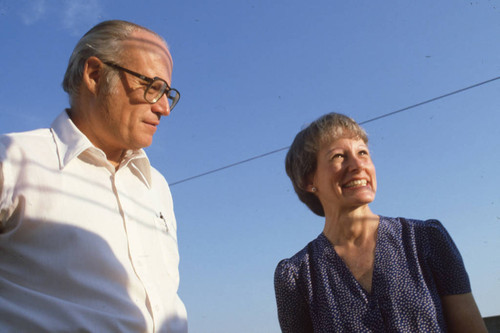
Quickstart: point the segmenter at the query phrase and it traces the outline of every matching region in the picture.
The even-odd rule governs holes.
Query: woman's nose
[[[351,171],[355,171],[363,169],[365,163],[363,159],[358,156],[354,155],[352,155],[348,160],[348,169]]]

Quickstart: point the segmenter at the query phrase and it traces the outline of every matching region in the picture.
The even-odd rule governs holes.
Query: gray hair
[[[129,38],[132,33],[136,31],[141,30],[149,32],[156,36],[167,45],[164,39],[156,33],[146,28],[131,22],[119,20],[111,20],[101,22],[89,30],[79,41],[75,47],[69,61],[62,85],[63,89],[68,93],[71,107],[78,96],[79,88],[82,80],[84,67],[88,58],[94,56],[104,61],[119,62],[121,56],[123,51],[123,41]],[[105,89],[109,89],[117,75],[110,74],[116,72],[109,69],[105,68],[103,73],[105,80]]]
[[[319,118],[297,134],[286,156],[285,165],[287,174],[291,180],[295,191],[301,201],[307,205],[314,213],[320,216],[325,216],[323,207],[316,195],[307,191],[307,187],[310,181],[310,177],[314,175],[317,167],[317,155],[321,145],[330,143],[341,138],[361,138],[367,145],[368,139],[366,132],[351,118],[342,114],[336,113],[329,113]]]

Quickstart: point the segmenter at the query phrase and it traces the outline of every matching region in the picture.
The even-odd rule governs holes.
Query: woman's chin
[[[350,202],[353,204],[365,205],[370,203],[374,201],[375,197],[375,193],[371,188],[367,187],[368,188],[359,189],[352,191],[345,191],[344,194],[346,201]]]

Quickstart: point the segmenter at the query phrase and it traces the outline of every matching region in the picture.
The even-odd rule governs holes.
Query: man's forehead
[[[130,50],[137,50],[142,51],[149,52],[153,54],[157,54],[168,59],[172,64],[172,58],[164,41],[155,35],[151,33],[142,31],[134,32],[130,37],[123,41],[125,47]]]

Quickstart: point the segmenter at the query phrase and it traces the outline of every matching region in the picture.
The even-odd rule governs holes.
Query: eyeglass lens
[[[149,86],[145,93],[145,97],[148,102],[152,103],[156,103],[162,96],[167,89],[167,83],[159,79],[155,79]],[[177,91],[173,90],[168,90],[167,97],[171,110],[175,105],[178,99],[177,95]]]
[[[156,103],[163,94],[165,90],[167,87],[166,83],[160,80],[154,80],[149,86],[145,93],[145,97],[148,102],[152,103]]]

